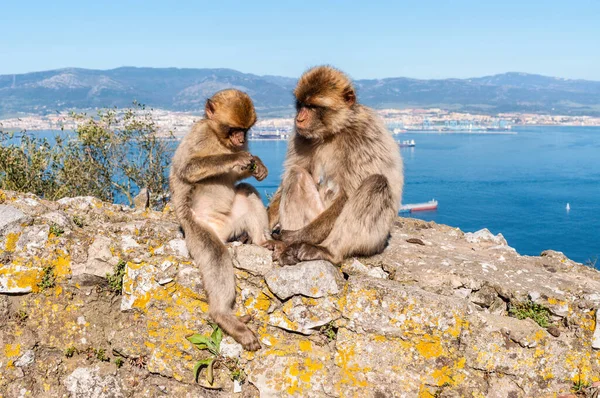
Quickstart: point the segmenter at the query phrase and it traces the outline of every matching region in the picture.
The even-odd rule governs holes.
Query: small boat
[[[567,203],[566,208],[567,213],[569,211],[570,211],[571,208],[569,203]]]
[[[405,140],[401,142],[399,142],[399,147],[415,147],[416,145],[415,140]]]
[[[400,209],[400,213],[408,213],[422,211],[426,211],[437,210],[438,205],[438,201],[434,199],[430,201],[422,203],[401,205]]]

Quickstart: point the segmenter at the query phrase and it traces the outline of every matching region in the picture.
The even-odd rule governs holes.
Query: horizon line
[[[198,67],[194,68],[190,67],[181,67],[171,66],[167,67],[139,66],[124,65],[116,67],[104,69],[94,68],[89,68],[70,66],[58,68],[16,73],[8,73],[0,74],[0,77],[7,76],[13,76],[49,72],[72,70],[81,70],[102,72],[106,72],[121,69],[146,69],[165,70],[169,69],[182,70],[226,70],[259,77],[275,77],[293,79],[298,79],[294,77],[270,74],[259,74],[246,72],[236,69],[224,67]],[[536,76],[567,81],[593,82],[600,83],[600,80],[596,80],[577,78],[568,78],[546,75],[535,73],[512,71],[505,72],[480,76],[476,76],[461,78],[454,77],[438,78],[419,78],[404,76],[392,76],[376,78],[351,78],[355,81],[383,80],[392,79],[405,79],[425,81],[460,80],[464,80],[479,79],[500,76],[509,75]]]

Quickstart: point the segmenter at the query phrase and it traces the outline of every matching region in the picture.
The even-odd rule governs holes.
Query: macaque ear
[[[356,98],[354,90],[352,88],[348,88],[343,94],[344,101],[350,106],[354,105],[356,102]]]
[[[205,108],[205,112],[208,119],[212,119],[214,115],[215,109],[214,103],[209,99],[206,102]]]

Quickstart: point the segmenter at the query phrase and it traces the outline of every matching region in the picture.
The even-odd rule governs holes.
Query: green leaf
[[[214,365],[214,359],[211,359],[207,369],[207,374],[206,379],[210,385],[212,385],[214,381],[214,375],[213,371]]]
[[[212,340],[210,340],[207,348],[213,355],[217,356],[219,355],[219,351],[218,349]]]
[[[203,367],[212,367],[212,363],[214,362],[214,358],[207,358],[209,359],[202,360],[197,362],[194,367],[194,373],[195,381],[198,382],[199,373]],[[212,376],[212,369],[211,371],[211,378]]]
[[[198,334],[194,334],[185,338],[193,344],[207,344],[208,342],[208,338],[209,337]]]
[[[198,334],[194,334],[194,335],[186,337],[186,339],[196,346],[197,348],[201,350],[208,349],[210,350],[211,346],[214,346],[214,343],[206,336],[205,336]]]
[[[217,355],[220,351],[220,344],[222,340],[223,336],[222,330],[221,330],[219,326],[215,325],[213,325],[213,333],[211,334],[211,338],[215,345],[215,346],[217,353],[216,353]]]

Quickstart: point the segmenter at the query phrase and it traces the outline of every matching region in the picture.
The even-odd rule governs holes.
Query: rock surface
[[[235,243],[229,245],[237,278],[237,314],[254,314],[250,324],[262,343],[261,351],[246,352],[227,335],[221,345],[222,363],[214,369],[215,384],[208,389],[203,369],[197,384],[192,371],[196,361],[210,357],[208,352],[195,349],[185,338],[194,333],[211,334],[200,273],[189,257],[178,225],[172,214],[105,204],[93,198],[68,198],[53,203],[31,195],[0,192],[0,331],[0,397],[158,397],[163,396],[186,397],[328,397],[347,396],[378,397],[538,397],[568,395],[577,383],[591,397],[600,382],[600,336],[597,309],[600,305],[600,273],[550,250],[537,257],[519,256],[502,237],[483,230],[468,235],[455,228],[407,218],[397,218],[388,247],[382,254],[367,258],[350,258],[338,267],[321,261],[280,268],[263,248]],[[122,294],[114,294],[114,277],[109,285],[106,273],[114,273],[123,265]],[[240,373],[230,370],[225,363],[235,363]],[[241,384],[231,378],[245,379]]]

